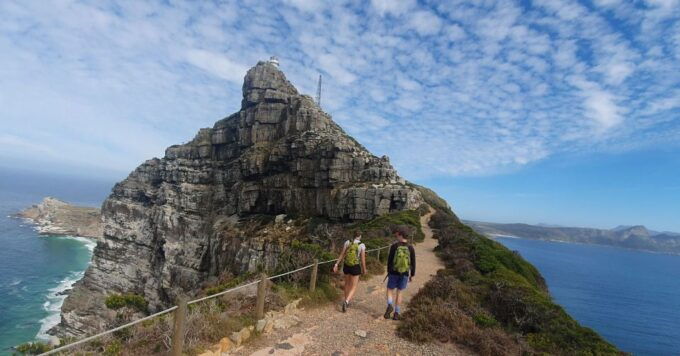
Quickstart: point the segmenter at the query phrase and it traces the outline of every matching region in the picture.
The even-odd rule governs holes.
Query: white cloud
[[[460,26],[456,24],[452,24],[452,25],[446,27],[446,36],[452,41],[458,41],[464,39],[466,36],[464,29]]]
[[[242,82],[248,68],[247,66],[235,62],[223,55],[214,52],[198,49],[191,49],[186,53],[186,58],[188,62],[206,71],[223,79],[237,83]]]
[[[437,34],[440,30],[442,26],[442,20],[436,15],[429,11],[418,11],[408,16],[410,17],[409,23],[409,27],[414,30],[421,35],[432,35]]]
[[[594,2],[597,6],[604,7],[611,7],[619,5],[621,2],[621,0],[595,0]]]
[[[324,54],[318,57],[320,67],[329,74],[336,80],[340,83],[346,85],[353,82],[358,78],[350,70],[346,69],[344,59],[334,55],[328,54]]]
[[[374,9],[382,16],[386,14],[401,15],[405,13],[414,7],[416,2],[415,0],[371,0],[371,3]]]
[[[324,7],[324,1],[320,0],[283,0],[287,3],[303,11],[311,12],[313,11],[317,11]]]
[[[606,77],[606,81],[610,84],[615,85],[619,85],[628,77],[633,73],[633,67],[630,63],[622,62],[615,62],[603,66],[602,68],[597,68],[602,71],[603,71]]]
[[[585,100],[586,115],[595,121],[604,129],[608,129],[620,124],[622,122],[622,118],[620,114],[621,109],[617,106],[613,97],[609,92],[599,90],[584,92]]]

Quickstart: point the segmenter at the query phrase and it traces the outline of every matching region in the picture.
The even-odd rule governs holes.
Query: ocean
[[[553,242],[515,238],[500,237],[496,239],[510,249],[517,251],[526,259],[538,268],[546,280],[551,294],[555,300],[583,325],[591,328],[622,350],[637,355],[680,355],[680,256],[653,253],[606,246]]]
[[[80,237],[39,236],[30,222],[10,216],[33,204],[39,203],[45,196],[52,196],[78,205],[99,206],[111,190],[114,183],[59,176],[42,175],[33,173],[11,172],[4,170],[0,172],[0,247],[0,320],[0,355],[11,354],[10,347],[29,341],[46,338],[45,331],[59,322],[59,310],[65,297],[61,292],[65,291],[81,278],[90,261],[95,244],[92,240]]]

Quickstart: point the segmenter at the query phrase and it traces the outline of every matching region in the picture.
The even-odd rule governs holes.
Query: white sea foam
[[[515,236],[511,235],[499,234],[489,234],[492,235],[494,237],[508,238],[515,239],[520,239],[520,237]]]
[[[43,309],[49,314],[44,318],[40,320],[41,326],[36,336],[37,339],[44,340],[49,340],[50,335],[46,334],[48,330],[57,325],[60,321],[60,316],[61,308],[66,297],[66,295],[62,293],[72,288],[75,283],[83,277],[84,271],[72,272],[69,276],[60,281],[57,286],[48,290],[48,294],[46,296],[46,300],[43,304]],[[80,242],[91,252],[93,251],[96,245],[96,241],[88,238],[76,236],[60,236],[57,238],[73,239]]]
[[[43,304],[43,309],[49,314],[44,318],[40,320],[41,326],[36,336],[37,339],[44,340],[49,340],[48,330],[57,325],[60,321],[60,313],[61,307],[67,295],[61,293],[70,289],[71,289],[75,283],[83,277],[84,273],[83,271],[79,272],[73,272],[66,278],[60,281],[57,286],[48,290],[48,294],[46,296],[46,300]]]
[[[75,239],[76,240],[83,243],[87,249],[91,252],[93,251],[96,246],[96,241],[90,238],[83,237],[77,236],[67,236],[67,238]]]

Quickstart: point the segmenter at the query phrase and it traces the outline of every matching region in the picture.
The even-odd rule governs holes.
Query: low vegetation
[[[37,355],[51,350],[51,346],[45,343],[41,342],[29,342],[17,346],[13,349],[16,351],[14,354],[27,355]]]
[[[239,286],[252,277],[252,274],[246,273],[241,275],[231,278],[225,281],[212,286],[205,289],[205,295],[211,295],[219,293],[225,290]]]
[[[401,336],[417,342],[442,341],[464,345],[482,355],[527,354],[575,355],[615,355],[621,353],[589,328],[582,327],[551,299],[544,281],[539,272],[520,256],[498,243],[478,234],[458,220],[453,213],[438,207],[430,223],[439,241],[438,253],[446,265],[411,301],[398,330]]]
[[[392,230],[398,226],[410,229],[417,240],[422,240],[419,211],[401,211],[358,224],[342,225],[319,219],[295,217],[292,227],[306,225],[308,240],[302,240],[303,236],[292,237],[277,259],[277,268],[273,271],[262,271],[272,275],[282,273],[310,264],[315,260],[325,261],[337,258],[342,243],[358,229],[362,232],[367,249],[383,247],[393,242]],[[231,333],[256,322],[254,317],[255,301],[254,290],[245,289],[189,306],[185,351],[190,355],[197,354]],[[67,354],[82,355],[98,354],[111,355],[152,355],[167,354],[170,349],[174,314],[170,313],[138,324],[71,350]],[[341,275],[331,274],[332,263],[319,265],[317,284],[314,292],[309,291],[310,269],[277,279],[270,286],[265,305],[267,310],[277,310],[294,300],[302,298],[301,306],[313,307],[337,300],[341,294]],[[200,295],[212,295],[243,284],[259,277],[257,272],[234,276],[227,273],[211,285],[206,286]],[[107,308],[118,310],[125,307],[146,312],[147,303],[142,296],[131,294],[113,294],[105,300]],[[367,269],[369,275],[384,274],[387,254],[383,249],[379,260],[375,251],[367,256]],[[259,217],[257,229],[271,228],[274,219],[264,215]],[[317,231],[332,232],[323,239],[308,237],[324,235]],[[64,340],[68,343],[75,340]],[[120,323],[131,321],[126,319]]]
[[[393,242],[392,232],[395,227],[405,227],[410,230],[410,237],[416,242],[421,242],[424,238],[420,222],[420,213],[416,210],[405,210],[377,217],[368,221],[360,223],[351,228],[361,230],[364,237],[363,241],[369,249],[386,245]]]
[[[105,305],[110,309],[116,310],[125,307],[129,307],[143,313],[147,313],[148,303],[144,298],[145,297],[139,295],[129,293],[131,294],[113,294],[108,296],[105,301]]]

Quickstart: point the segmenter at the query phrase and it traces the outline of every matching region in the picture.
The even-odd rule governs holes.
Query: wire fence
[[[180,306],[177,305],[172,307],[145,317],[128,323],[109,330],[104,331],[98,334],[64,345],[41,354],[39,355],[50,355],[65,351],[79,345],[81,345],[96,339],[113,333],[135,325],[140,323],[180,309]],[[316,269],[320,265],[338,261],[338,258],[326,260],[327,261],[316,262],[300,268],[273,276],[261,278],[214,294],[190,301],[185,301],[186,305],[190,305],[214,298],[242,289],[258,284],[263,285],[263,281],[269,281],[312,268]],[[380,251],[390,247],[390,245],[367,250],[366,253]],[[258,300],[264,301],[264,295],[260,296],[260,293],[258,289]],[[316,281],[316,271],[313,275],[314,280],[311,284],[315,285]],[[176,354],[176,351],[181,352],[181,350],[173,350],[172,354]],[[178,336],[173,334],[173,339]]]

